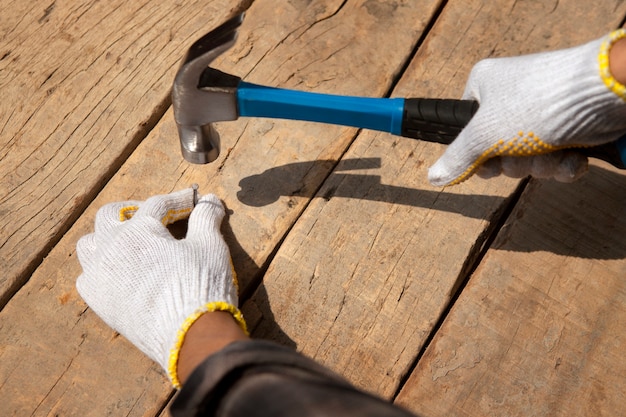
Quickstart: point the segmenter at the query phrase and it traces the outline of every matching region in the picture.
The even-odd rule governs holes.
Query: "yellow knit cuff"
[[[613,44],[619,40],[626,37],[626,29],[620,29],[610,33],[604,42],[602,42],[599,55],[600,76],[607,87],[625,101],[626,101],[626,86],[618,82],[613,76],[610,71],[609,53]]]
[[[170,351],[168,362],[168,367],[167,371],[173,386],[177,389],[181,389],[181,384],[178,378],[177,370],[180,350],[184,342],[186,334],[191,326],[204,314],[208,312],[222,311],[229,312],[234,318],[246,335],[248,335],[247,327],[241,311],[237,307],[225,302],[219,301],[209,303],[198,309],[193,314],[186,318],[177,333],[174,346]]]

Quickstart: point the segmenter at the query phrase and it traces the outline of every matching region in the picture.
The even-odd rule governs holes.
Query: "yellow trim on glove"
[[[120,222],[123,222],[131,219],[136,212],[139,208],[139,206],[135,205],[130,206],[122,207],[119,212],[119,218]]]
[[[180,220],[188,218],[193,208],[184,208],[182,209],[169,209],[161,221],[165,227]],[[130,206],[122,207],[119,212],[119,220],[122,222],[130,220],[139,209],[139,206],[135,205]]]
[[[626,29],[620,29],[610,33],[605,41],[602,43],[598,59],[600,68],[600,75],[604,83],[608,88],[625,101],[626,101],[626,86],[618,82],[613,76],[610,71],[609,53],[613,44],[619,40],[626,37]]]
[[[188,218],[193,208],[185,208],[183,209],[177,209],[179,210],[170,209],[166,214],[161,220],[164,226],[167,226],[171,224],[176,222],[176,221]]]
[[[471,166],[462,174],[448,185],[456,185],[466,180],[475,173],[478,168],[489,159],[500,156],[529,156],[545,154],[560,149],[566,148],[566,146],[562,147],[551,145],[543,141],[532,132],[526,133],[520,131],[517,136],[507,141],[501,139],[493,145],[477,158]]]
[[[186,318],[177,333],[174,346],[170,351],[168,362],[168,367],[167,371],[173,386],[177,389],[181,389],[181,384],[178,378],[177,369],[180,351],[184,342],[187,333],[190,327],[204,314],[209,312],[222,311],[229,312],[234,318],[246,335],[249,335],[245,321],[241,312],[238,308],[228,303],[221,301],[211,302],[196,310],[193,314]]]

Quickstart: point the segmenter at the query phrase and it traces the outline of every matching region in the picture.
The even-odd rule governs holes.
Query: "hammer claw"
[[[237,36],[237,31],[243,20],[244,14],[239,14],[197,40],[189,49],[177,73],[172,90],[172,102],[175,120],[177,124],[183,157],[189,162],[202,164],[214,161],[219,156],[220,146],[219,135],[212,126],[212,122],[237,119],[236,102],[236,87],[228,88],[219,88],[219,91],[208,91],[199,89],[200,80],[203,73],[214,59],[233,45]]]

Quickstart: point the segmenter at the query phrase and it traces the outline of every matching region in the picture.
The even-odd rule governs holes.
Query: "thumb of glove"
[[[482,115],[487,112],[488,108],[483,104],[479,109],[471,120],[457,137],[448,147],[442,156],[438,159],[434,165],[429,168],[428,177],[430,183],[436,186],[441,186],[446,185],[452,182],[463,174],[475,170],[478,165],[474,161],[485,151],[479,145],[484,142],[481,140],[476,140],[476,136],[480,134],[481,130],[476,126]],[[462,100],[474,100],[480,103],[481,99],[480,81],[486,72],[490,70],[491,61],[486,60],[477,65],[473,68],[465,88]]]
[[[480,109],[472,120],[452,143],[448,147],[442,156],[429,168],[428,177],[430,183],[436,186],[441,186],[453,183],[456,178],[465,178],[484,162],[481,158],[485,151],[481,146],[485,141],[476,138],[482,135],[480,131],[475,132],[474,123],[479,117]]]

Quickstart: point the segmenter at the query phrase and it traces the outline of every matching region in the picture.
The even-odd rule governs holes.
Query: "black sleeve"
[[[170,409],[172,417],[198,417],[202,416],[243,417],[270,416],[274,417],[341,416],[362,416],[415,417],[405,410],[357,389],[327,369],[291,349],[267,341],[244,341],[233,343],[207,359],[195,369],[174,401]]]

